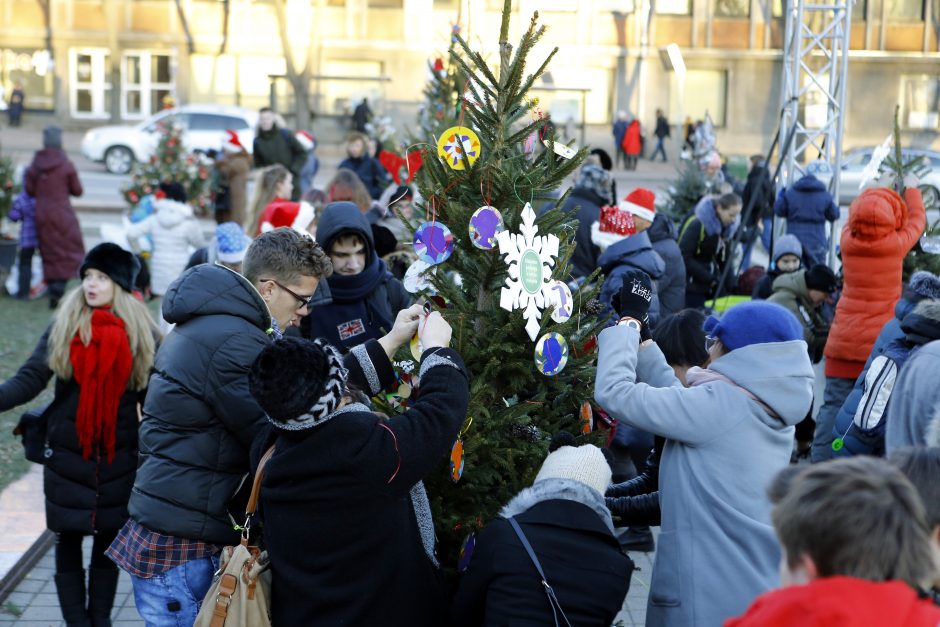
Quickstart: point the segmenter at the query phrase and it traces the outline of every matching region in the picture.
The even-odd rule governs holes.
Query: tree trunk
[[[182,0],[175,0],[177,11],[187,44],[187,50],[191,56],[194,52],[194,42],[182,4]]]
[[[225,54],[228,41],[230,9],[230,0],[223,0],[222,37],[222,42],[218,54],[219,55]]]

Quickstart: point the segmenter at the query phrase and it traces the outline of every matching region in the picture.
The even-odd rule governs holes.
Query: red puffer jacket
[[[881,328],[894,314],[894,307],[902,292],[902,260],[925,230],[926,221],[925,211],[919,189],[907,189],[903,200],[895,191],[886,188],[866,189],[851,203],[848,220],[842,230],[841,245],[844,276],[844,290],[838,305],[824,353],[826,358],[825,373],[827,377],[854,379],[860,374]]]

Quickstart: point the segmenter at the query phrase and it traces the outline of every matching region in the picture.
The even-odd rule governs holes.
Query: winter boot
[[[112,569],[92,568],[89,572],[88,611],[92,627],[111,627],[112,623],[110,618],[112,610],[120,571],[116,568]]]
[[[61,611],[67,627],[92,627],[86,611],[85,600],[85,570],[56,574],[54,578]]]

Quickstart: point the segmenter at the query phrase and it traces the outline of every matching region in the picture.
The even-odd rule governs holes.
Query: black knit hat
[[[805,277],[807,288],[824,292],[829,294],[837,290],[838,282],[835,273],[827,266],[823,264],[817,264],[806,270]]]
[[[97,270],[105,274],[125,291],[130,293],[134,290],[136,278],[140,269],[140,263],[136,256],[113,243],[106,242],[94,247],[87,253],[79,270],[79,278],[82,279],[89,268]]]
[[[264,348],[254,361],[249,372],[249,391],[276,427],[292,431],[306,429],[320,424],[330,417],[337,408],[343,396],[347,374],[338,351],[324,341],[285,337]]]

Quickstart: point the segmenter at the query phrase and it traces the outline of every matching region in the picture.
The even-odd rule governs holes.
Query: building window
[[[655,7],[656,14],[665,15],[691,15],[691,0],[657,0]]]
[[[50,111],[55,110],[53,76],[51,69],[49,53],[44,49],[28,48],[0,48],[0,99],[5,101],[9,99],[9,95],[17,84],[21,85],[26,95],[25,105],[28,109]]]
[[[888,21],[895,21],[906,22],[913,21],[922,21],[924,18],[924,0],[884,0],[886,3],[886,10]]]
[[[121,116],[130,119],[145,118],[164,108],[164,99],[174,94],[174,83],[171,59],[170,55],[143,51],[125,53],[122,65],[122,89]]]
[[[105,49],[70,49],[69,54],[69,96],[71,117],[79,119],[102,119],[111,117],[111,83],[107,81],[110,59],[109,51]]]
[[[940,125],[938,118],[938,105],[940,105],[940,77],[921,75],[901,75],[901,100],[900,123],[903,128],[907,129],[930,130],[937,130]]]
[[[715,15],[719,17],[740,18],[745,18],[749,17],[750,11],[750,0],[715,0]]]
[[[720,70],[708,70],[690,69],[686,71],[684,89],[670,88],[670,119],[679,120],[681,116],[690,118],[694,121],[704,120],[706,113],[710,116],[714,125],[718,127],[724,127],[726,123],[727,77],[727,72]],[[682,103],[679,99],[680,90],[684,95]]]

